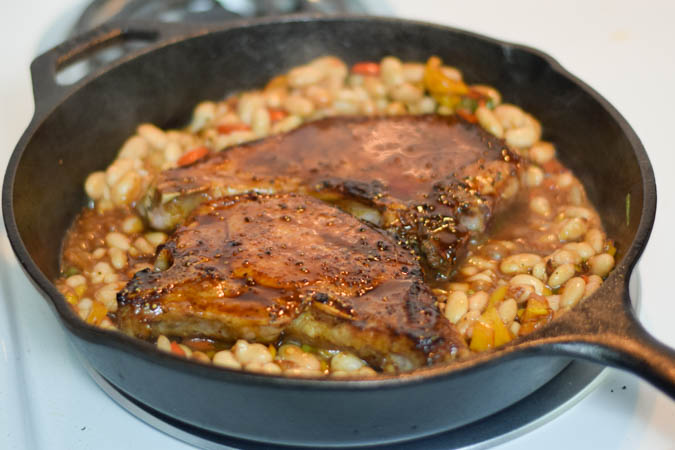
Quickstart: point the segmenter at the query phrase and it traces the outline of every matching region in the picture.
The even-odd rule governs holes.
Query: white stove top
[[[385,4],[395,15],[450,25],[539,48],[557,58],[561,64],[600,92],[626,117],[644,143],[655,170],[659,196],[657,217],[652,237],[640,263],[642,283],[641,322],[659,339],[675,347],[675,301],[672,283],[675,219],[675,150],[673,143],[675,92],[675,3],[657,0],[644,2],[603,0],[591,2],[580,0],[552,3],[530,0],[476,2],[418,0],[414,1],[389,1]],[[22,273],[2,230],[0,237],[0,449],[95,449],[146,448],[185,449],[189,446],[150,427],[123,410],[96,385],[79,362],[55,316]],[[502,449],[566,449],[575,448],[654,449],[675,448],[675,403],[636,377],[611,369],[594,391],[577,405],[545,425],[498,447]],[[0,40],[2,64],[0,71],[0,168],[4,168],[12,150],[31,117],[33,105],[28,67],[46,30],[67,30],[66,12],[82,7],[82,0],[52,1],[5,2],[0,20]],[[383,4],[372,1],[376,9]]]

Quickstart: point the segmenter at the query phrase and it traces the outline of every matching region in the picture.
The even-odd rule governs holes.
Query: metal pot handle
[[[559,354],[580,358],[630,371],[649,382],[675,400],[675,350],[660,342],[649,334],[636,318],[630,299],[627,286],[623,277],[616,276],[606,280],[601,293],[582,302],[541,332],[539,342],[544,344],[541,348],[544,352]]]
[[[107,23],[83,33],[60,44],[48,51],[38,56],[32,63],[30,68],[32,78],[35,106],[35,116],[50,111],[52,107],[98,74],[111,66],[122,62],[153,49],[166,42],[172,37],[185,34],[186,27],[179,24],[134,21],[121,23]],[[147,41],[148,45],[125,54],[105,67],[93,71],[74,83],[66,85],[59,84],[56,79],[57,72],[66,66],[109,46],[127,40],[136,40]]]

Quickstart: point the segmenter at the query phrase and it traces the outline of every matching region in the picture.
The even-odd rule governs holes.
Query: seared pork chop
[[[160,334],[189,337],[198,336],[230,341],[240,338],[269,344],[287,336],[316,346],[350,350],[377,367],[387,370],[409,370],[437,361],[448,360],[465,345],[463,339],[439,313],[434,296],[424,284],[420,267],[413,253],[399,245],[388,235],[325,202],[299,194],[244,194],[201,204],[158,252],[155,272],[147,269],[138,273],[118,295],[118,325],[126,333],[143,338],[156,337]]]
[[[252,191],[260,193],[293,192],[307,193],[333,203],[394,233],[400,242],[415,250],[433,270],[434,276],[443,278],[448,276],[469,239],[485,230],[495,211],[508,205],[518,187],[518,160],[501,142],[478,127],[453,116],[428,115],[371,118],[355,117],[327,118],[309,123],[291,132],[228,149],[189,166],[163,172],[138,208],[154,228],[169,230],[180,224],[195,206],[210,199]],[[357,214],[363,205],[380,213]]]

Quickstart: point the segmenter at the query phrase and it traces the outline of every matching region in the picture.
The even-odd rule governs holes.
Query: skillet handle
[[[97,52],[113,45],[130,41],[153,43],[165,41],[174,36],[185,32],[185,27],[180,25],[156,22],[139,22],[107,23],[69,39],[37,57],[32,63],[30,68],[33,85],[36,117],[48,112],[52,107],[84,84],[97,73],[106,70],[109,66],[132,58],[156,46],[148,45],[125,54],[105,67],[97,69],[71,84],[60,84],[57,80],[57,74],[60,70]]]
[[[660,342],[649,334],[636,318],[633,309],[625,283],[619,276],[605,282],[607,289],[602,295],[591,297],[563,316],[560,321],[543,334],[546,345],[553,353],[582,358],[605,365],[627,370],[651,383],[673,399],[675,399],[675,350]]]

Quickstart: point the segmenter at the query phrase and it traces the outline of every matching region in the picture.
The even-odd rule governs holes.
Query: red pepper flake
[[[171,341],[171,351],[176,355],[185,357],[186,356],[185,351],[181,348],[179,344],[178,345],[175,341]]]
[[[470,123],[477,123],[478,121],[475,115],[469,111],[461,108],[456,110],[457,115],[464,119],[465,120]]]
[[[375,62],[366,61],[362,61],[364,62],[359,62],[353,65],[351,71],[355,74],[370,76],[375,76],[379,75],[380,69],[380,65]]]
[[[268,108],[269,116],[271,121],[274,122],[281,120],[288,116],[288,114],[286,111],[279,109],[272,108]]]
[[[181,156],[177,161],[177,166],[185,166],[193,163],[207,155],[211,151],[207,147],[201,146],[203,147],[198,147],[191,150]]]
[[[232,124],[222,124],[217,127],[217,131],[221,134],[228,134],[237,131],[247,131],[251,130],[250,126],[246,124],[242,123],[236,123]]]

